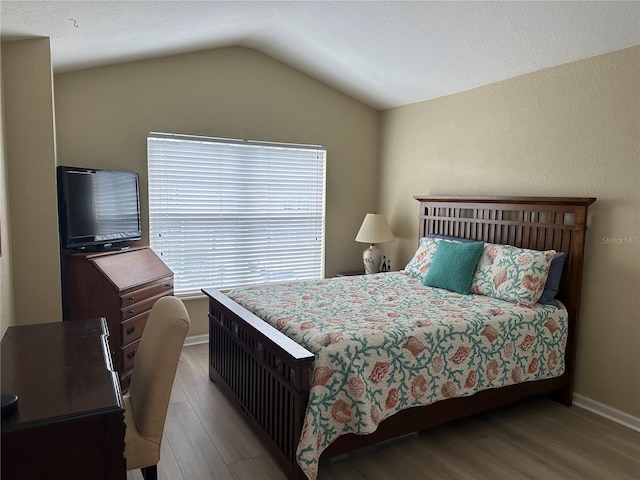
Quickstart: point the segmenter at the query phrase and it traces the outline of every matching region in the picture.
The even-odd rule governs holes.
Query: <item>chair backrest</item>
[[[166,414],[177,367],[186,334],[190,325],[190,320],[184,305],[178,298],[166,296],[159,299],[153,307],[148,318],[140,344],[137,350],[129,391],[136,427],[140,435],[147,439],[161,442]]]

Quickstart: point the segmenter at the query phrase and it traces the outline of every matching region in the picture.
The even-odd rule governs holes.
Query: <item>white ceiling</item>
[[[451,94],[537,70],[640,44],[640,2],[597,1],[579,2],[538,1],[534,2],[336,1],[2,1],[0,6],[2,40],[39,36],[50,37],[54,72],[59,72],[218,47],[237,45],[257,49],[351,95],[375,108],[383,109]]]

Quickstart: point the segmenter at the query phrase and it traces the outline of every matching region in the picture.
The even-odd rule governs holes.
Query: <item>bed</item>
[[[419,237],[444,236],[540,251],[554,250],[566,254],[556,299],[562,302],[556,306],[528,308],[536,319],[546,325],[545,334],[554,333],[563,345],[563,355],[559,358],[550,353],[554,346],[513,373],[512,369],[502,384],[486,384],[478,390],[475,374],[460,370],[458,385],[472,387],[456,396],[450,382],[438,386],[436,394],[426,406],[416,403],[387,416],[379,414],[381,408],[373,408],[373,427],[364,419],[361,434],[336,432],[329,444],[307,449],[321,452],[322,458],[334,456],[512,402],[532,395],[547,394],[567,405],[571,405],[575,364],[575,354],[588,206],[594,202],[594,198],[540,197],[436,197],[416,196],[419,206]],[[308,435],[307,404],[317,404],[318,383],[328,383],[318,355],[318,367],[313,351],[320,352],[309,342],[306,349],[280,330],[287,331],[277,318],[273,326],[257,315],[263,307],[253,299],[242,299],[246,291],[236,292],[237,302],[216,290],[206,289],[209,298],[210,342],[210,377],[236,404],[291,479],[315,478],[318,459],[314,457],[306,465],[299,449]],[[352,288],[346,282],[365,283],[370,281],[381,282],[378,291],[390,292],[397,287],[394,282],[412,282],[408,275],[396,274],[329,280],[341,288]],[[405,341],[400,347],[405,359],[424,355],[425,342]],[[456,365],[467,360],[469,349],[454,345],[450,359]],[[534,336],[521,335],[518,348],[529,349]],[[541,364],[558,371],[548,376],[526,375],[543,369]],[[500,305],[485,297],[485,310],[502,312]],[[418,396],[428,390],[429,378],[416,386]],[[307,323],[297,333],[304,336],[314,321],[306,314]],[[485,343],[496,335],[485,327],[481,332]],[[288,318],[285,312],[266,312],[266,317]],[[343,401],[336,415],[344,417],[349,414]],[[445,291],[463,310],[471,307]],[[349,386],[360,396],[363,388],[357,381]],[[378,368],[370,377],[385,375],[387,370]],[[275,299],[282,289],[266,292]],[[496,366],[482,365],[482,372],[488,372]],[[537,314],[552,315],[551,321],[540,318]],[[380,402],[389,402],[388,388]],[[273,304],[284,305],[288,300],[281,298]],[[326,345],[331,344],[331,336],[327,336]]]

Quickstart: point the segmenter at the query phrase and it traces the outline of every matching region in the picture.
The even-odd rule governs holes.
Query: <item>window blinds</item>
[[[175,273],[175,294],[198,294],[201,288],[211,287],[222,290],[244,285],[324,278],[324,249],[326,148],[319,146],[281,144],[166,134],[150,133],[147,138],[148,162],[150,246]]]

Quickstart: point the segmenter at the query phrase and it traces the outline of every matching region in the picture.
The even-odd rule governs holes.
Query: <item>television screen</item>
[[[65,249],[82,248],[93,246],[105,248],[113,244],[141,238],[141,229],[139,199],[139,185],[137,173],[61,166],[58,169],[58,194],[61,247]]]

